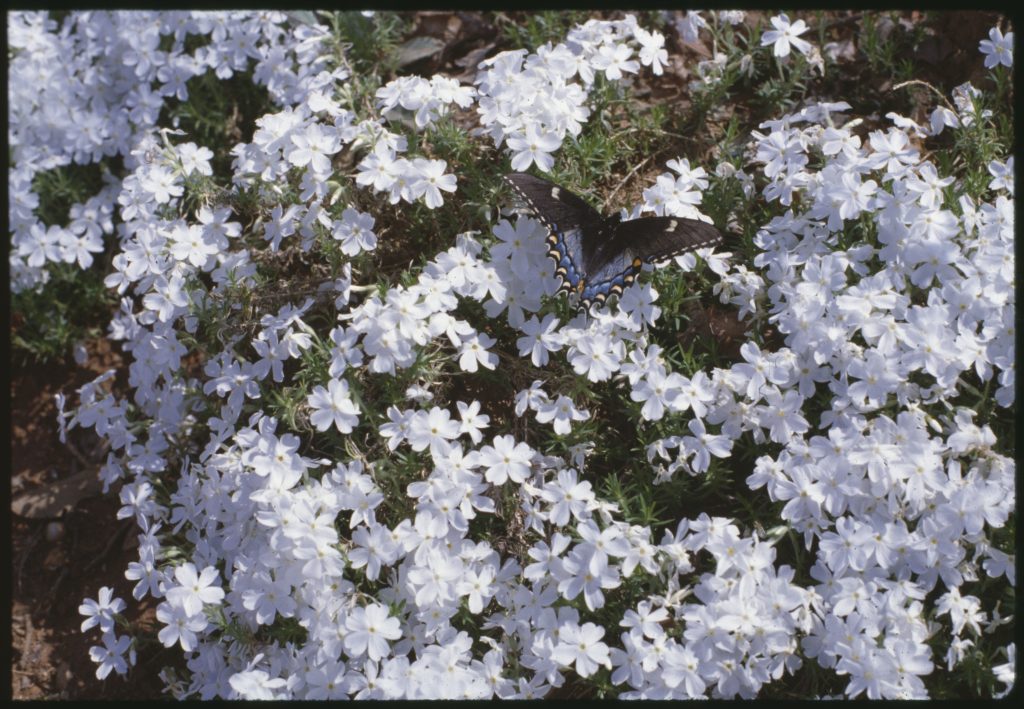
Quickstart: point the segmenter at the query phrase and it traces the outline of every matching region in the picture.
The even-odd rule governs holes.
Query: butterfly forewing
[[[647,217],[622,222],[616,225],[610,237],[603,241],[598,252],[598,267],[622,254],[630,262],[638,258],[645,262],[655,264],[686,252],[715,245],[722,242],[722,235],[712,224],[699,220],[676,217]]]
[[[524,173],[513,173],[505,177],[525,204],[542,222],[550,233],[549,244],[552,248],[548,253],[558,262],[565,254],[554,255],[556,242],[563,241],[566,245],[579,250],[575,253],[570,252],[570,257],[574,259],[576,270],[582,272],[584,263],[588,258],[592,258],[598,244],[592,237],[601,228],[603,221],[600,214],[582,199],[568,190],[546,180]],[[567,235],[575,229],[580,230],[579,238],[573,241]]]
[[[603,221],[600,214],[581,198],[568,190],[546,180],[524,173],[511,173],[505,178],[513,187],[518,194],[549,228],[556,226],[562,230],[578,226],[590,228],[599,227]]]

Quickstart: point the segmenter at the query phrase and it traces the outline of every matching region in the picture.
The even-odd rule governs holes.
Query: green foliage
[[[75,264],[62,264],[51,267],[51,280],[40,289],[12,294],[10,309],[12,322],[11,339],[12,363],[22,366],[59,361],[67,357],[75,344],[89,338],[101,335],[117,302],[115,295],[104,286],[102,269],[96,264],[85,272]]]
[[[398,66],[400,40],[411,26],[411,17],[406,14],[390,12],[377,12],[368,17],[358,11],[332,12],[328,17],[337,38],[343,43],[341,47],[353,70],[353,74],[362,76],[374,82],[385,83]]]
[[[859,38],[859,48],[873,73],[880,76],[890,76],[893,82],[905,81],[915,78],[916,66],[909,58],[914,49],[927,35],[924,23],[914,23],[909,29],[901,23],[899,13],[864,13]]]
[[[38,172],[33,178],[32,189],[39,197],[39,203],[35,212],[42,222],[48,226],[56,225],[61,226],[67,225],[69,218],[69,210],[73,205],[83,203],[102,189],[104,164],[100,163],[84,165],[73,163],[68,165]]]
[[[187,80],[188,101],[169,98],[160,114],[159,125],[167,126],[172,125],[183,131],[188,136],[187,140],[215,151],[211,163],[215,175],[226,175],[231,173],[231,149],[239,143],[251,141],[257,117],[276,110],[265,87],[253,81],[252,71],[236,72],[228,79],[220,79],[211,70]]]
[[[562,41],[571,27],[585,22],[591,17],[591,13],[583,11],[566,11],[550,10],[539,12],[494,13],[493,21],[498,27],[502,37],[511,49],[525,48],[531,52],[548,42],[555,43]]]

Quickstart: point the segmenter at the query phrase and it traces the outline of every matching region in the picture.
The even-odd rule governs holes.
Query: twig
[[[95,464],[88,461],[83,454],[79,451],[77,447],[69,437],[64,444],[68,451],[76,458],[83,468],[93,467]]]
[[[936,87],[925,81],[917,79],[913,79],[911,80],[905,81],[893,86],[892,90],[894,91],[905,87],[909,85],[918,85],[926,87],[936,94],[950,110],[955,110],[954,106],[947,99]]]
[[[640,163],[635,166],[623,179],[618,185],[609,195],[604,202],[604,207],[607,209],[608,204],[610,204],[613,197],[633,175],[647,163],[651,160],[652,156],[649,156]]]
[[[23,589],[23,579],[25,566],[29,557],[40,541],[43,537],[43,529],[41,526],[30,538],[30,542],[25,549],[20,552],[17,567],[17,586],[20,593]]]
[[[120,528],[110,538],[102,551],[97,555],[84,567],[83,572],[87,573],[110,554],[114,547],[121,542],[132,525],[130,520],[122,524]]]
[[[45,598],[47,608],[51,608],[60,591],[61,587],[70,574],[70,567],[66,565],[61,567],[61,570],[56,580],[46,594]]]

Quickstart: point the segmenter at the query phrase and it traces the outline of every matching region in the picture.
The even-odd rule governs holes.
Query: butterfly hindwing
[[[722,236],[714,226],[702,221],[677,217],[648,217],[621,222],[617,218],[605,219],[578,196],[548,181],[523,173],[513,173],[506,178],[526,204],[548,229],[549,256],[556,262],[556,273],[561,279],[561,289],[578,293],[582,307],[588,307],[592,301],[603,302],[610,295],[618,295],[633,282],[645,263],[658,263],[676,255],[722,242]]]
[[[683,253],[719,243],[722,239],[721,235],[713,225],[699,220],[675,217],[647,217],[616,223],[608,229],[610,233],[599,246],[595,261],[588,269],[588,281],[581,296],[603,302],[608,295],[619,295],[623,289],[629,286],[642,269],[644,263],[654,264]]]
[[[574,227],[564,232],[552,231],[549,236],[549,255],[555,262],[555,272],[561,280],[561,290],[571,291],[575,285],[585,279],[585,274],[582,270],[582,250],[583,229],[579,227]]]

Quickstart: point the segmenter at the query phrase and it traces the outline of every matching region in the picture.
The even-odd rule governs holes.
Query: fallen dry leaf
[[[102,487],[95,468],[90,468],[74,475],[22,493],[12,500],[11,509],[16,515],[31,519],[47,519],[56,518],[66,511],[72,509],[83,499],[100,494]]]
[[[405,66],[435,55],[444,49],[446,43],[433,37],[425,36],[420,36],[413,38],[401,45],[399,52],[398,62],[399,66]]]

